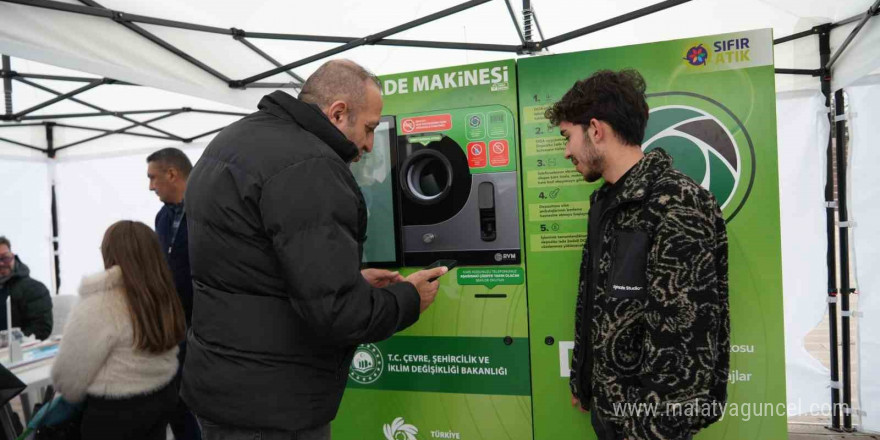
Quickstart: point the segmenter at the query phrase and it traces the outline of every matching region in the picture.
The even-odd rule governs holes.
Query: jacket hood
[[[10,281],[18,279],[29,278],[30,270],[28,266],[21,261],[17,254],[14,258],[15,258],[15,265],[10,277],[9,280]]]
[[[79,290],[80,296],[84,298],[94,294],[110,290],[124,286],[121,267],[114,266],[104,271],[84,277],[81,283]]]
[[[358,154],[358,148],[334,125],[330,121],[317,105],[305,103],[281,91],[276,91],[263,97],[259,103],[258,108],[283,119],[292,120],[316,136],[333,149],[345,163],[350,163]]]

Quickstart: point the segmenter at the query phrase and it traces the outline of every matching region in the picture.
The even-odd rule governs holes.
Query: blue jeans
[[[197,416],[201,431],[203,440],[331,440],[331,429],[329,423],[322,426],[295,431],[284,431],[271,429],[249,428],[243,428],[218,424]]]

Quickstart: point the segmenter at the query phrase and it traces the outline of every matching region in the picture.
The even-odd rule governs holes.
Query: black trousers
[[[176,440],[201,440],[201,432],[197,421],[195,417],[190,411],[183,399],[178,399],[177,406],[169,421],[170,426]],[[186,355],[186,339],[179,344],[179,351],[178,355],[179,365],[178,371],[174,381],[179,392]]]
[[[117,440],[121,439],[134,440],[165,440],[168,422],[176,407],[178,398],[176,385],[173,381],[163,388],[153,393],[125,398],[108,398],[88,396],[86,402],[81,428],[82,438],[92,440]]]

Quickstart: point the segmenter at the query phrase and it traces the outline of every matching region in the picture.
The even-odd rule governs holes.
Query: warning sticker
[[[446,131],[452,128],[451,114],[442,114],[440,115],[430,115],[405,118],[401,120],[401,129],[404,134],[410,134],[428,132]]]
[[[489,144],[489,161],[492,166],[505,166],[509,164],[509,148],[507,140],[492,140]]]
[[[486,152],[486,146],[484,142],[472,142],[467,145],[469,168],[482,168],[487,165]]]

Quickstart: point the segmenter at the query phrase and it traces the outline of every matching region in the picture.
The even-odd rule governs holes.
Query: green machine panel
[[[676,166],[716,195],[728,224],[732,342],[729,402],[723,419],[698,435],[698,439],[785,438],[786,415],[765,410],[785,403],[784,354],[774,78],[770,29],[566,54],[536,57],[383,76],[384,116],[373,154],[351,168],[364,191],[371,219],[364,259],[369,264],[398,268],[404,276],[442,257],[459,260],[460,266],[441,279],[437,300],[415,325],[388,340],[358,347],[351,367],[345,396],[333,428],[334,438],[404,440],[444,438],[467,439],[521,439],[594,438],[588,416],[571,407],[568,384],[580,250],[585,242],[589,194],[599,185],[586,183],[564,157],[564,140],[544,117],[544,111],[577,81],[600,69],[637,68],[646,79],[650,117],[642,148],[662,148],[673,156]]]
[[[414,326],[383,342],[361,345],[355,353],[342,406],[332,428],[334,439],[374,439],[405,440],[439,438],[532,440],[532,415],[525,271],[523,261],[521,190],[519,181],[518,120],[515,64],[512,60],[382,76],[386,131],[377,137],[374,163],[355,164],[352,168],[363,189],[383,193],[372,200],[392,200],[395,209],[379,208],[381,225],[373,228],[371,216],[364,259],[382,262],[390,255],[387,243],[397,242],[397,264],[404,276],[442,257],[459,260],[459,266],[441,279],[437,299]]]
[[[588,416],[571,407],[568,378],[574,328],[574,315],[581,250],[585,240],[590,193],[602,183],[587,184],[564,157],[565,141],[544,117],[544,111],[577,81],[600,69],[636,68],[645,77],[650,115],[643,146],[646,151],[661,147],[673,156],[675,166],[712,192],[722,205],[728,228],[732,341],[729,403],[724,419],[697,435],[701,439],[786,438],[785,414],[767,414],[768,404],[776,408],[785,402],[784,352],[774,76],[771,30],[753,31],[525,59],[518,63],[524,193],[525,232],[528,281],[535,439],[594,438]],[[553,345],[545,344],[545,337],[553,337]]]

